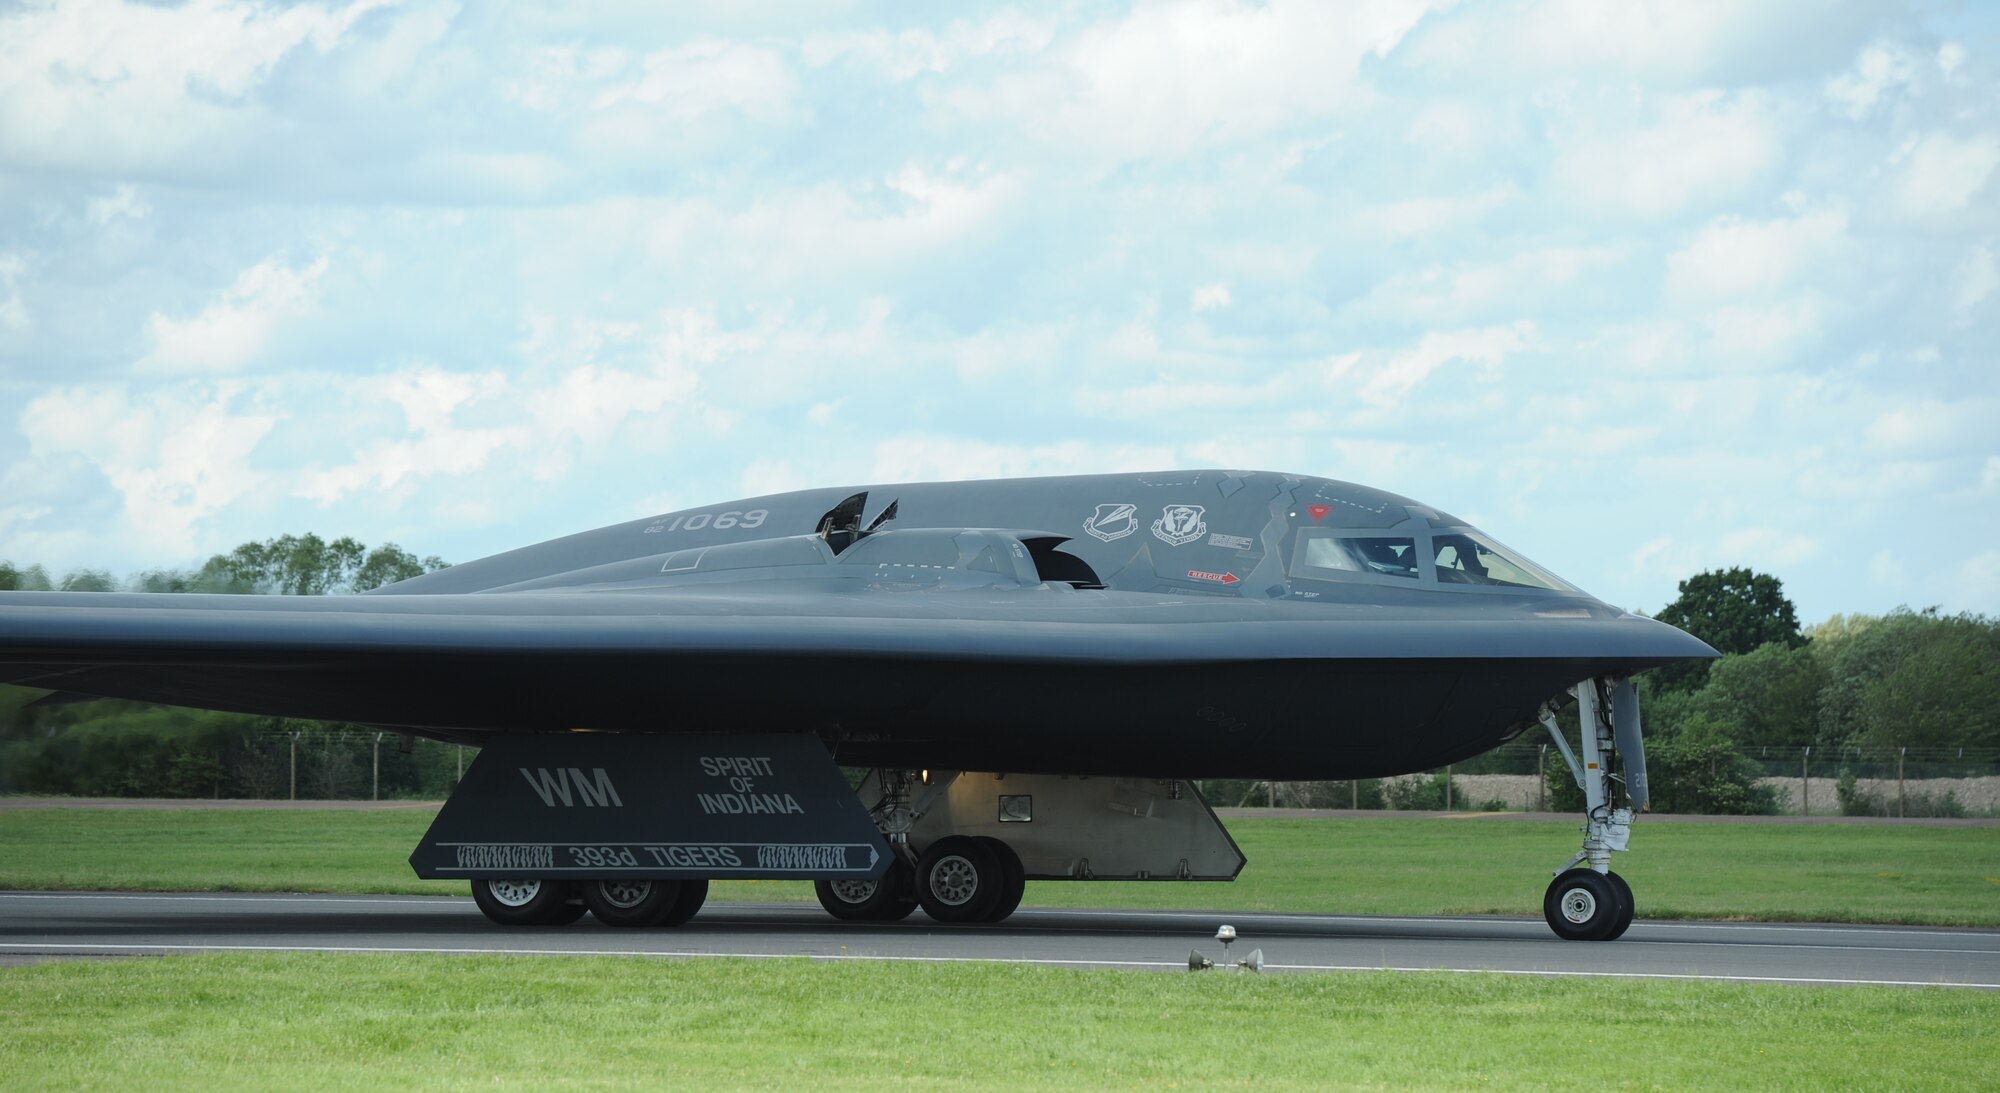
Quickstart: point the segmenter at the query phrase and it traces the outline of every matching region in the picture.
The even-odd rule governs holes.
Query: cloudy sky
[[[115,571],[191,563],[244,541],[309,530],[464,559],[643,514],[789,488],[883,481],[1213,466],[1282,470],[1364,481],[1461,514],[1609,602],[1656,611],[1693,571],[1744,564],[1780,575],[1806,618],[1911,605],[2000,612],[2000,4],[1941,2],[1179,2],[1018,6],[740,3],[661,14],[655,4],[252,3],[0,3],[0,559]]]

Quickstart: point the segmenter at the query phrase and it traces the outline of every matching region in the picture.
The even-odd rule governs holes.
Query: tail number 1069
[[[651,525],[644,529],[647,534],[681,531],[694,531],[709,528],[720,530],[740,527],[746,529],[759,528],[770,514],[764,508],[744,511],[704,512],[674,516],[671,521]]]

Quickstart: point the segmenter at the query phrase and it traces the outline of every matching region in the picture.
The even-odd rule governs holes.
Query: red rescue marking
[[[1330,514],[1331,506],[1323,504],[1315,504],[1307,506],[1309,513],[1313,520],[1317,521],[1322,520]]]
[[[1240,578],[1232,573],[1218,573],[1194,570],[1189,570],[1188,578],[1231,584],[1239,582]]]

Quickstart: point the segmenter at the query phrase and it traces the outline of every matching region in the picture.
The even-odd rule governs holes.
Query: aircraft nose
[[[1687,660],[1720,658],[1722,654],[1706,642],[1670,624],[1645,616],[1627,613],[1616,620],[1623,630],[1628,644],[1635,651],[1662,664]]]

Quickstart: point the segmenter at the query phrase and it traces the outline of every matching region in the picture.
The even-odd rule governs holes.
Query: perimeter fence
[[[2000,816],[2000,751],[1973,748],[1855,747],[1836,749],[1764,747],[1742,752],[1747,776],[1768,792],[1769,808],[1781,814],[1795,814],[1939,818]],[[1204,780],[1204,795],[1216,806],[1385,810],[1460,811],[1503,810],[1570,811],[1575,795],[1573,779],[1546,739],[1528,734],[1469,761],[1421,774],[1382,779],[1289,782]]]

